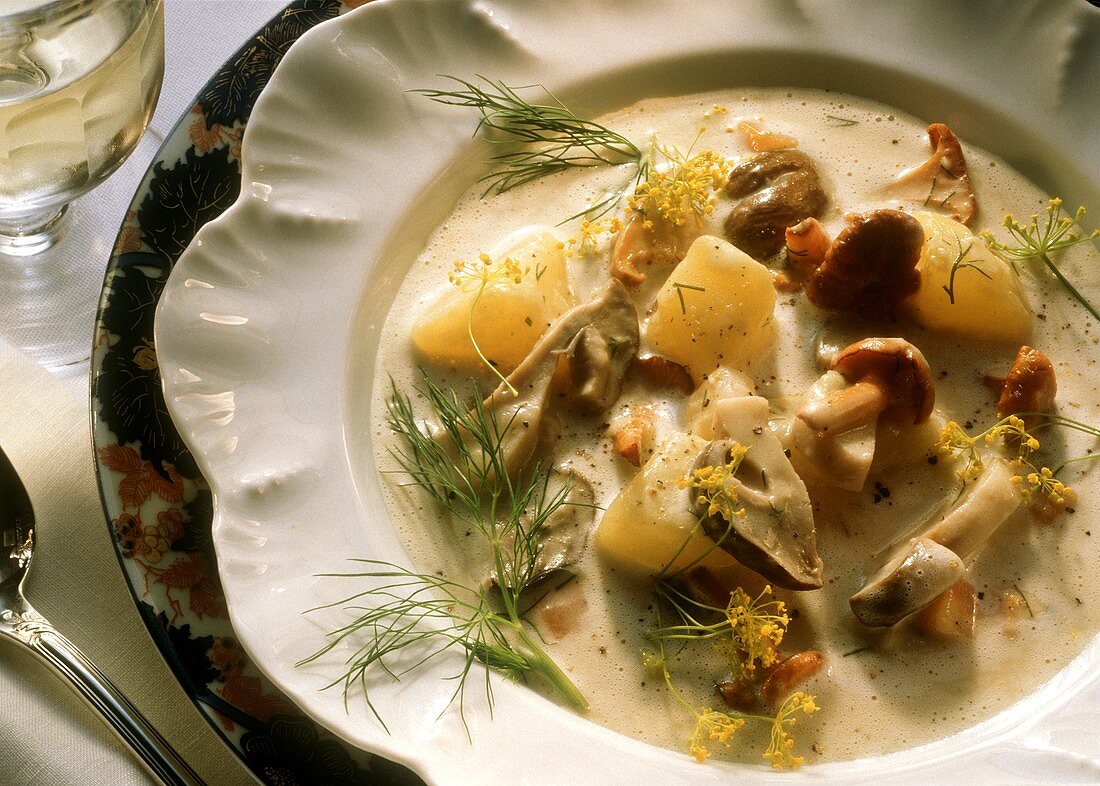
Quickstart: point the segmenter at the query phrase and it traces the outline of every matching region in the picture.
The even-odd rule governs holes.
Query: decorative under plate
[[[1100,15],[1078,0],[968,3],[849,0],[828,3],[770,0],[621,3],[617,0],[397,0],[368,6],[303,36],[260,98],[244,145],[243,192],[226,214],[202,228],[172,275],[158,312],[157,347],[170,409],[216,498],[213,534],[229,610],[239,637],[256,664],[300,706],[348,741],[405,763],[435,783],[576,782],[744,782],[777,778],[759,768],[716,763],[708,765],[613,734],[509,682],[495,686],[495,713],[467,698],[465,731],[456,711],[444,712],[452,688],[440,681],[454,666],[435,662],[397,682],[373,683],[371,696],[389,733],[354,692],[346,704],[339,690],[321,690],[342,672],[338,656],[298,668],[338,618],[302,614],[338,593],[317,574],[345,570],[348,556],[407,561],[386,514],[369,445],[370,373],[382,320],[398,283],[431,229],[475,176],[470,139],[477,119],[405,91],[438,84],[438,74],[484,74],[511,84],[543,83],[586,116],[642,98],[740,84],[827,87],[879,100],[920,116],[941,118],[966,137],[1075,201],[1100,204],[1095,167],[1100,127],[1090,96],[1100,82]],[[1084,722],[1097,723],[1096,679],[1085,679],[1100,661],[1100,642],[1095,641],[1048,686],[985,724],[929,746],[874,759],[822,765],[782,778],[827,783],[908,783],[916,776],[952,783],[1095,776],[1098,752],[1094,739],[1081,754],[1052,744],[1071,697],[1091,684]]]
[[[104,508],[124,573],[147,628],[187,694],[230,746],[263,782],[283,786],[343,785],[420,783],[407,769],[354,749],[323,730],[273,687],[245,654],[230,624],[211,542],[212,503],[209,488],[171,421],[164,403],[153,338],[154,311],[172,266],[199,228],[233,203],[240,188],[241,139],[255,101],[285,53],[305,31],[359,3],[332,0],[296,0],[261,29],[211,78],[159,151],[132,202],[109,262],[97,320],[97,338],[92,360],[92,410],[98,475]]]

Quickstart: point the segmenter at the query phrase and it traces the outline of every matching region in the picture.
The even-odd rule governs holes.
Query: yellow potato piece
[[[493,261],[494,266],[507,257],[517,261],[526,271],[519,283],[509,280],[492,280],[485,288],[475,306],[476,284],[468,283],[461,287],[449,286],[415,323],[412,332],[413,345],[418,354],[429,362],[463,370],[476,370],[483,366],[468,333],[472,307],[472,332],[482,352],[503,373],[508,373],[520,363],[552,322],[572,305],[564,249],[551,231],[537,230]]]
[[[647,324],[646,336],[656,351],[687,368],[697,383],[720,364],[741,371],[749,370],[765,356],[776,338],[772,317],[776,295],[769,270],[726,241],[713,236],[704,235],[694,241],[681,261],[657,294],[656,311]]]
[[[631,571],[648,575],[657,575],[671,563],[674,570],[690,565],[701,559],[699,565],[716,568],[733,565],[734,559],[716,546],[698,527],[699,518],[691,512],[689,492],[680,488],[680,481],[689,475],[707,441],[687,434],[677,433],[664,442],[657,453],[623,488],[607,509],[597,529],[595,542],[602,556]]]
[[[902,304],[921,325],[929,329],[969,338],[1017,344],[1025,343],[1030,333],[1031,317],[1026,298],[1016,274],[1010,265],[993,254],[982,240],[974,236],[966,226],[945,216],[923,212],[916,215],[925,231],[925,244],[917,268],[921,274],[920,289]],[[961,254],[962,260],[956,267],[953,283],[950,272]]]

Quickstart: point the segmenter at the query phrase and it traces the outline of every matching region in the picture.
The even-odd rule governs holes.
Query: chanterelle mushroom
[[[819,266],[812,272],[807,283],[807,295],[811,302],[822,308],[864,315],[890,314],[902,300],[916,292],[920,285],[920,274],[916,267],[920,259],[924,241],[924,231],[919,221],[904,212],[887,209],[880,209],[846,216],[846,225],[832,242]]]
[[[783,248],[785,229],[809,217],[820,217],[828,201],[815,166],[809,157],[796,149],[760,153],[733,167],[730,172],[726,188],[727,194],[738,201],[724,223],[725,233],[730,242],[758,261],[776,254]]]
[[[866,338],[847,347],[834,356],[829,371],[812,386],[806,402],[795,417],[790,433],[792,460],[800,471],[837,487],[859,492],[863,487],[874,455],[875,433],[879,415],[888,410],[894,410],[916,425],[927,421],[934,405],[935,393],[928,365],[920,350],[902,338]]]
[[[1043,352],[1026,345],[1020,348],[1005,380],[997,409],[998,418],[1003,418],[1015,414],[1033,412],[1047,412],[1052,409],[1057,391],[1056,377],[1053,365],[1049,359]],[[1037,418],[1024,416],[1025,423],[1032,426]]]
[[[1006,460],[992,459],[974,483],[967,487],[957,502],[943,515],[928,526],[919,536],[908,541],[891,553],[882,569],[868,579],[863,588],[849,599],[852,610],[862,623],[873,627],[888,627],[924,607],[949,588],[962,576],[965,562],[1022,503],[1024,498],[1012,480],[1013,473]]]
[[[566,395],[588,411],[603,411],[619,397],[626,367],[637,350],[639,339],[637,314],[624,286],[613,279],[601,295],[566,312],[550,327],[519,366],[506,379],[519,395],[513,395],[507,384],[501,384],[484,400],[484,408],[501,424],[510,424],[503,447],[510,475],[518,472],[527,462],[535,448],[559,359],[568,352],[570,359],[570,380],[573,385]]]
[[[928,126],[927,131],[933,152],[929,159],[919,165],[906,170],[898,175],[896,182],[900,184],[913,184],[923,200],[924,205],[934,203],[951,210],[951,218],[970,226],[977,211],[977,202],[967,169],[961,144],[956,136],[946,124],[934,123]]]
[[[725,482],[746,513],[728,522],[719,515],[707,515],[707,509],[698,510],[704,531],[738,561],[777,585],[793,590],[809,590],[821,587],[822,563],[816,548],[816,535],[811,504],[805,485],[791,465],[780,442],[768,425],[769,404],[763,397],[747,395],[717,400],[709,409],[712,420],[705,428],[721,437],[710,442],[697,460],[696,467],[725,465],[730,459],[730,448],[736,443],[749,448],[734,477]],[[694,490],[691,501],[695,504],[698,491]]]

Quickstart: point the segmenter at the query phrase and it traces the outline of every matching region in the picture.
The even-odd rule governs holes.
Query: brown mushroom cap
[[[884,389],[888,395],[887,408],[901,407],[913,415],[913,424],[923,423],[930,417],[935,401],[935,392],[928,363],[918,348],[902,338],[866,338],[841,350],[833,360],[830,369],[836,371],[853,383],[871,383]]]
[[[786,228],[798,223],[804,219],[821,215],[828,201],[812,159],[796,149],[761,153],[733,167],[729,174],[726,189],[729,196],[739,200],[725,221],[724,230],[730,242],[757,260],[773,256],[784,247]]]
[[[1024,412],[1049,412],[1053,406],[1057,391],[1057,386],[1054,368],[1048,357],[1042,352],[1024,344],[1019,350],[1006,378],[998,404],[997,414],[999,418]]]
[[[820,265],[811,274],[807,284],[807,294],[812,303],[824,308],[874,316],[891,313],[902,300],[916,292],[920,284],[920,273],[916,268],[924,243],[924,232],[918,220],[903,212],[889,209],[880,209],[846,216],[847,225],[833,241]]]

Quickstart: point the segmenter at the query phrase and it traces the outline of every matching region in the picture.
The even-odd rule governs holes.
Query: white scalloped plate
[[[494,719],[478,701],[468,701],[469,742],[455,711],[443,712],[452,687],[440,682],[445,663],[372,688],[372,697],[389,727],[388,734],[356,696],[345,706],[340,690],[320,690],[341,672],[336,658],[298,669],[294,663],[315,649],[332,621],[301,613],[334,597],[319,573],[344,570],[349,555],[408,562],[387,518],[369,443],[370,373],[381,323],[403,274],[432,230],[475,176],[481,155],[469,140],[476,118],[404,92],[438,83],[437,74],[485,74],[512,84],[543,83],[589,117],[644,97],[739,85],[828,87],[882,101],[919,116],[935,117],[1072,203],[1100,205],[1100,116],[1094,98],[1100,79],[1100,12],[1079,0],[993,0],[966,3],[899,0],[695,0],[691,2],[596,0],[380,0],[310,31],[293,47],[259,100],[245,136],[243,190],[236,205],[202,229],[173,272],[159,307],[155,337],[169,408],[215,494],[214,533],[222,582],[239,638],[259,667],[309,714],[351,742],[407,764],[435,783],[701,783],[795,781],[844,783],[1097,781],[1100,775],[1100,639],[1039,692],[978,727],[928,746],[874,759],[815,766],[790,775],[718,762],[699,767],[687,756],[651,747],[598,727],[513,684],[499,681]]]

